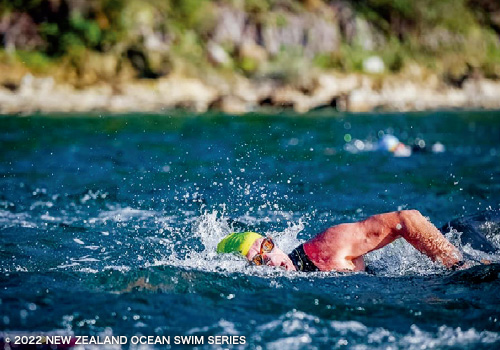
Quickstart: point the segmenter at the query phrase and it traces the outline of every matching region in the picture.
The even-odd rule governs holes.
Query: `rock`
[[[211,104],[209,109],[217,109],[229,114],[242,114],[250,112],[251,109],[247,103],[241,99],[235,96],[230,95],[228,96],[223,96],[218,99]]]
[[[80,57],[71,59],[67,58],[61,65],[66,65],[66,69],[61,69],[61,72],[64,77],[58,77],[65,81],[69,81],[79,88],[87,87],[104,82],[108,82],[115,79],[119,72],[119,57],[112,53],[102,53],[91,51],[86,51]]]
[[[240,79],[237,84],[235,84],[233,92],[235,95],[246,101],[254,106],[261,105],[264,101],[264,105],[273,105],[272,101],[274,92],[278,89],[279,84],[275,81],[270,79],[259,81],[253,81]]]
[[[156,82],[146,81],[137,81],[124,84],[120,94],[115,94],[110,98],[109,105],[111,110],[116,112],[135,111],[152,111],[161,109],[163,107],[173,107],[172,103],[165,102],[163,96],[159,93]]]
[[[313,57],[318,54],[323,53],[328,53],[337,52],[340,46],[341,40],[339,25],[334,16],[322,17],[315,16],[308,18],[308,26],[304,29],[307,40],[305,44],[305,52],[309,57]]]
[[[243,101],[247,104],[252,105],[256,105],[258,100],[260,100],[262,95],[266,95],[270,93],[270,89],[264,92],[255,85],[251,83],[248,79],[241,77],[237,77],[236,81],[231,85],[231,90],[224,93],[227,94],[231,94]]]
[[[33,76],[32,74],[28,73],[21,80],[19,88],[19,93],[22,95],[34,95],[32,94],[41,95],[49,95],[52,91],[54,87],[54,79],[51,77],[41,77],[41,78]]]
[[[349,111],[354,112],[366,112],[370,111],[374,109],[380,105],[380,100],[377,93],[370,89],[366,88],[361,88],[352,91],[349,95],[347,103]]]
[[[469,79],[464,82],[463,86],[463,90],[470,104],[475,107],[490,108],[498,108],[499,103],[500,89],[500,82],[486,79]]]
[[[340,96],[346,95],[348,94],[360,85],[360,81],[357,75],[351,74],[353,75],[340,76],[342,75],[326,74],[324,73],[319,75],[316,79],[316,83],[317,87],[313,94],[321,96],[325,100],[331,99]]]
[[[164,26],[165,17],[159,13],[153,4],[142,1],[128,1],[124,2],[125,8],[123,11],[123,24],[127,29],[127,39],[124,41],[129,45],[136,45],[141,46],[146,52],[156,52],[165,53],[169,51],[172,40],[172,36],[168,31],[168,26]]]
[[[9,13],[9,11],[2,11],[2,17],[0,17],[0,37],[2,37],[3,45],[8,52],[12,52],[17,49],[32,50],[42,47],[45,43],[44,41],[38,32],[38,26],[34,21],[32,17],[26,13],[19,13],[17,12]]]
[[[19,81],[18,88],[10,90],[0,86],[0,113],[67,112],[82,112],[94,110],[120,112],[145,111],[159,111],[165,108],[189,108],[201,113],[209,108],[217,108],[227,113],[237,114],[246,113],[261,105],[268,105],[280,108],[290,107],[301,113],[317,108],[334,108],[356,112],[366,112],[381,108],[401,111],[446,108],[500,108],[500,82],[481,78],[470,78],[464,81],[462,88],[452,87],[436,80],[437,76],[417,73],[422,79],[413,79],[406,73],[397,76],[377,77],[357,74],[345,75],[326,73],[315,76],[312,72],[308,86],[302,85],[283,84],[271,79],[251,80],[239,75],[229,78],[213,73],[202,80],[176,75],[154,80],[134,80],[121,83],[118,89],[106,81],[79,89],[69,84],[59,83],[51,77],[38,77],[27,73]]]
[[[191,106],[198,112],[203,112],[207,110],[209,105],[217,99],[218,93],[214,87],[207,86],[199,80],[175,76],[159,80],[157,85],[158,91],[165,103],[169,105],[177,105],[182,104]]]
[[[272,101],[275,106],[280,107],[292,107],[296,112],[300,113],[304,113],[320,105],[324,104],[325,101],[318,97],[313,95],[309,96],[298,90],[289,86],[285,86],[281,88],[276,90],[272,96]]]
[[[385,70],[385,66],[383,60],[378,56],[371,56],[363,60],[363,70],[365,73],[374,74],[380,74],[384,72]]]
[[[86,58],[84,65],[84,70],[94,72],[98,79],[106,81],[115,77],[117,73],[118,60],[115,54],[106,53],[88,52]]]
[[[320,15],[307,12],[297,14],[284,10],[277,10],[272,12],[264,13],[258,22],[255,18],[250,17],[242,10],[226,6],[219,6],[216,24],[212,34],[213,41],[225,47],[238,48],[242,59],[249,59],[258,63],[264,59],[267,59],[267,55],[277,55],[282,48],[295,48],[301,50],[310,58],[319,53],[337,51],[340,45],[340,31],[334,10],[324,5]],[[250,55],[248,48],[255,49],[260,48],[257,54]]]
[[[249,58],[255,61],[259,64],[263,63],[268,60],[268,55],[263,47],[252,42],[245,42],[240,45],[238,52],[238,56],[241,58]]]
[[[271,55],[277,55],[281,49],[286,47],[291,48],[298,48],[302,47],[304,36],[304,29],[306,26],[306,21],[304,16],[299,16],[282,11],[281,11],[268,14],[262,30],[262,34],[263,44],[267,52]]]
[[[147,50],[147,57],[150,71],[150,75],[154,77],[158,77],[165,76],[171,72],[173,68],[173,65],[168,55],[166,55],[160,51],[152,50]]]
[[[213,39],[216,43],[230,45],[234,47],[242,43],[245,35],[247,15],[244,11],[234,8],[226,6],[222,6],[218,7],[216,25],[212,35]]]
[[[283,107],[287,108],[291,107],[302,112],[307,111],[306,104],[307,106],[307,97],[299,91],[289,86],[284,86],[274,91],[272,95],[271,100],[274,106],[279,107]]]
[[[126,51],[126,56],[128,60],[135,70],[136,72],[136,76],[139,78],[153,79],[162,76],[165,72],[162,68],[161,64],[162,60],[161,61],[162,56],[157,53],[147,51],[143,46],[139,45],[129,47]],[[156,66],[152,65],[156,62]],[[157,59],[151,59],[152,57]]]
[[[375,31],[369,23],[364,19],[360,17],[356,17],[354,21],[354,28],[355,26],[353,40],[354,45],[357,45],[361,47],[366,51],[371,51],[375,49],[377,45],[376,44],[376,40],[374,35]]]
[[[207,44],[207,52],[208,58],[213,64],[223,66],[227,65],[231,62],[231,58],[223,48],[223,47],[216,43],[212,41]]]

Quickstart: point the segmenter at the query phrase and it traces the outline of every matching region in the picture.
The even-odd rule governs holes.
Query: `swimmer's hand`
[[[488,265],[492,263],[492,261],[487,259],[482,259],[479,261],[474,261],[470,260],[464,261],[460,261],[451,267],[451,268],[453,271],[462,270],[468,269],[474,266],[478,265],[478,263],[485,265]]]
[[[466,261],[462,260],[451,266],[451,269],[452,271],[463,270],[470,268],[474,265],[472,261]]]

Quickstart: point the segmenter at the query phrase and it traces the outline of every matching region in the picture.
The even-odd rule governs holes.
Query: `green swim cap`
[[[262,237],[260,234],[253,232],[244,232],[240,233],[233,233],[229,235],[220,241],[217,246],[217,253],[239,253],[246,256],[250,248],[254,242],[258,239]]]

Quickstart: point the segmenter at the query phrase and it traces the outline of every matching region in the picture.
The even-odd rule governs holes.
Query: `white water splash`
[[[480,226],[481,230],[485,233],[485,237],[496,247],[494,248],[500,249],[500,223],[492,221],[486,221]]]
[[[216,252],[217,244],[226,236],[232,232],[231,228],[228,223],[228,219],[225,215],[224,211],[220,212],[214,209],[212,212],[205,211],[202,215],[197,218],[192,227],[192,234],[196,237],[200,237],[205,249],[205,253],[211,256]]]
[[[446,238],[454,245],[466,254],[468,259],[472,258],[475,262],[467,262],[471,264],[487,261],[492,262],[500,262],[500,255],[493,253],[490,254],[483,251],[474,249],[469,243],[463,245],[461,239],[462,233],[452,228],[449,231],[444,233]],[[498,235],[498,224],[490,222],[486,222],[482,225],[489,225],[486,227],[491,230],[492,233],[487,237],[489,242],[490,242],[498,249],[500,249],[500,245],[497,245],[496,241],[500,239],[500,235]],[[485,227],[481,227],[484,229]]]
[[[309,344],[317,346],[330,344],[332,348],[347,348],[356,350],[375,349],[407,349],[411,350],[432,349],[438,349],[444,347],[473,347],[479,344],[494,344],[500,342],[500,333],[489,331],[479,331],[473,328],[465,329],[448,327],[444,325],[437,328],[434,332],[424,331],[415,325],[410,326],[407,333],[400,333],[381,327],[369,327],[357,321],[324,321],[315,316],[299,311],[293,310],[284,314],[277,319],[257,327],[255,338],[261,338],[263,333],[275,335],[275,340],[267,344],[267,349],[282,349],[285,344],[287,349],[300,349]]]
[[[298,234],[304,230],[305,226],[303,219],[302,218],[295,222],[289,221],[287,227],[281,232],[277,232],[270,234],[275,240],[278,246],[285,252],[290,252],[299,245],[304,242],[297,238]]]
[[[203,212],[191,222],[191,238],[199,238],[203,246],[203,250],[200,251],[186,244],[183,249],[189,251],[182,259],[175,253],[162,258],[156,259],[151,263],[146,263],[146,267],[151,266],[159,266],[168,265],[181,267],[198,269],[206,271],[231,272],[248,273],[254,275],[274,277],[285,275],[287,273],[279,269],[268,267],[249,267],[245,258],[232,254],[216,254],[217,244],[226,236],[235,230],[229,223],[229,219],[225,214],[225,209],[220,211],[216,210],[209,211],[202,208]],[[304,228],[304,222],[300,218],[298,222],[289,222],[288,226],[282,232],[259,232],[263,235],[271,235],[276,242],[278,246],[286,251],[290,251],[302,242],[296,237]],[[247,212],[244,216],[246,220],[250,220],[254,222],[258,218],[252,217]],[[167,242],[172,245],[178,244],[178,242]],[[240,217],[237,218],[240,223]]]
[[[443,271],[444,267],[440,264],[432,262],[430,258],[416,250],[416,249],[403,239],[399,239],[381,249],[379,249],[371,252],[364,256],[366,265],[376,270],[378,274],[393,276],[416,275],[421,275],[434,274]]]
[[[250,335],[247,329],[236,323],[222,319],[210,325],[192,328],[184,332],[185,335],[206,335],[245,336],[245,344],[230,346],[234,349],[247,349],[249,344],[254,344],[258,348],[282,350],[329,348],[334,349],[374,350],[403,349],[412,350],[454,348],[472,348],[477,347],[495,349],[500,341],[500,333],[490,331],[480,331],[473,328],[465,329],[441,326],[434,331],[425,331],[414,325],[410,326],[406,333],[400,333],[381,327],[369,327],[357,321],[323,321],[316,317],[300,311],[290,311],[275,320],[259,325]],[[162,348],[147,344],[139,345],[102,344],[104,345],[95,345],[76,346],[74,350],[115,350],[131,348],[136,349],[149,349]],[[73,330],[75,321],[74,315],[64,315],[62,325],[65,328],[43,333],[49,335],[74,336]],[[113,330],[108,327],[96,334],[102,338],[113,335]],[[228,345],[206,344],[198,348],[217,349],[225,349]],[[97,321],[91,318],[77,322],[79,326],[87,324],[92,325]],[[26,332],[20,333],[10,331],[8,336],[38,334],[34,332]],[[0,337],[5,338],[7,334],[0,332]]]
[[[74,238],[73,241],[78,244],[83,245],[85,244],[83,241],[78,238]]]

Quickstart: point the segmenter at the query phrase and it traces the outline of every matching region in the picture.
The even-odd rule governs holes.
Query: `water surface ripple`
[[[236,257],[215,255],[217,241],[231,231],[253,230],[271,235],[287,251],[329,226],[383,212],[405,209],[418,209],[438,226],[456,217],[500,209],[500,112],[454,112],[409,114],[336,114],[318,112],[305,115],[194,116],[190,114],[105,116],[74,115],[13,117],[0,118],[0,337],[14,334],[131,335],[245,335],[247,344],[229,348],[254,349],[492,349],[500,347],[500,254],[480,252],[461,241],[460,231],[446,232],[448,237],[472,258],[492,260],[490,265],[476,265],[467,270],[450,272],[433,263],[401,240],[367,257],[371,273],[289,273],[269,268],[250,267]],[[426,145],[426,150],[403,159],[372,150],[383,134],[394,134],[406,143]],[[483,226],[494,247],[500,248],[499,226],[487,221]],[[444,145],[444,152],[432,152],[429,147],[438,142]],[[205,344],[197,348],[228,348]]]

